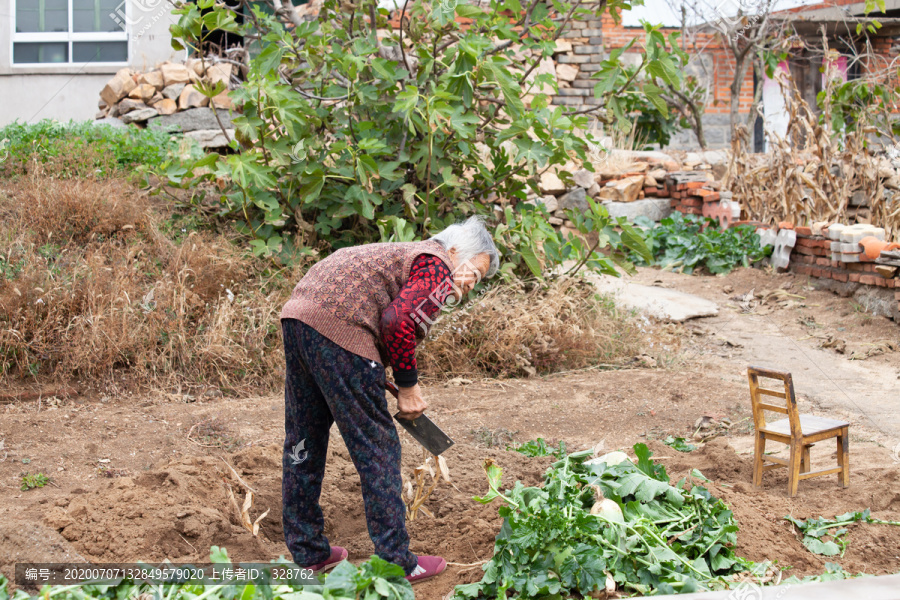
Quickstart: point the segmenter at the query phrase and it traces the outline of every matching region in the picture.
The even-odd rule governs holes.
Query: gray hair
[[[440,232],[430,238],[440,243],[447,252],[454,247],[458,254],[460,263],[471,260],[480,254],[489,254],[490,264],[488,272],[484,274],[485,278],[494,276],[499,269],[499,252],[495,245],[491,234],[484,225],[483,217],[473,215],[463,222],[450,225]]]

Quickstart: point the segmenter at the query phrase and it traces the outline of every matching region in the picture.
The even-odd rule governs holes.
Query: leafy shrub
[[[761,247],[759,236],[751,226],[739,226],[721,230],[716,220],[676,212],[656,225],[645,217],[637,217],[636,224],[645,228],[648,246],[654,258],[652,264],[667,268],[677,269],[690,274],[697,268],[704,268],[712,274],[727,273],[737,266],[747,267],[772,253],[771,247]],[[643,264],[649,264],[641,257],[632,253],[633,260]]]
[[[615,273],[614,263],[600,251],[638,244],[640,235],[620,239],[600,234],[598,246],[584,245],[553,230],[541,209],[525,217],[514,216],[545,170],[558,166],[567,180],[570,166],[586,160],[592,136],[586,132],[590,115],[550,104],[539,86],[554,84],[549,74],[529,77],[541,60],[552,55],[556,38],[571,19],[599,19],[607,12],[615,18],[631,5],[620,0],[590,5],[567,1],[510,6],[496,0],[486,6],[450,1],[409,3],[405,17],[409,25],[395,32],[387,24],[388,13],[372,0],[363,0],[351,9],[337,0],[324,0],[317,21],[285,23],[256,9],[239,25],[229,7],[202,0],[175,11],[180,21],[171,28],[175,48],[202,48],[205,31],[215,29],[260,37],[259,53],[249,60],[245,82],[230,95],[243,112],[234,119],[238,153],[223,159],[213,155],[196,165],[212,169],[203,179],[229,182],[219,195],[224,211],[250,239],[255,253],[289,261],[303,248],[333,249],[378,240],[423,238],[465,215],[486,213],[500,227],[520,229],[521,235],[508,237],[507,260],[517,274],[543,275],[543,269],[570,258],[589,268]],[[666,110],[659,86],[634,83],[641,74],[680,88],[684,80],[671,43],[657,29],[646,24],[641,66],[629,72],[616,50],[597,73],[596,97],[601,100],[590,116],[625,129],[631,128],[630,107],[619,98],[624,91],[645,96],[656,110]],[[196,186],[193,167],[169,173],[174,186]],[[612,224],[601,207],[589,222],[594,234]]]
[[[48,120],[43,120],[33,124],[15,122],[0,129],[0,159],[0,176],[10,177],[44,169],[57,178],[111,177],[124,174],[134,169],[156,168],[177,153],[180,141],[172,139],[169,134],[155,129],[140,129],[135,126],[119,127],[96,125],[91,122],[74,122],[64,123]],[[195,158],[199,157],[199,150],[194,147]]]

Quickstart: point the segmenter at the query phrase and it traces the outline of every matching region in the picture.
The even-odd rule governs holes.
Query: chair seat
[[[799,415],[800,426],[802,435],[809,436],[833,430],[849,427],[849,423],[841,421],[808,415]],[[791,436],[790,423],[789,419],[785,418],[771,423],[767,423],[765,428],[760,430],[762,433],[772,433],[787,436]]]

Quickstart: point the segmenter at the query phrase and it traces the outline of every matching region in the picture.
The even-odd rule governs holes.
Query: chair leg
[[[755,441],[755,447],[753,473],[753,483],[754,487],[760,487],[762,483],[763,466],[764,460],[766,441],[763,434],[757,433]]]
[[[811,468],[810,463],[810,450],[811,444],[804,444],[802,449],[800,473],[805,473],[809,472]]]
[[[789,475],[789,496],[794,497],[797,495],[799,483],[799,478],[802,455],[802,446],[799,442],[792,442],[790,446]]]
[[[846,489],[849,485],[849,437],[848,428],[845,427],[837,437],[837,450],[838,466],[842,469],[838,476],[838,482]]]

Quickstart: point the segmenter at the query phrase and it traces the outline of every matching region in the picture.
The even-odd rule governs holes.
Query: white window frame
[[[68,16],[68,32],[16,32],[17,0],[11,0],[10,36],[9,53],[11,67],[16,68],[25,67],[29,69],[41,68],[102,67],[115,67],[120,68],[128,65],[131,57],[130,39],[132,11],[132,0],[127,0],[123,2],[125,8],[124,31],[118,32],[73,32],[73,25],[74,12],[73,7],[73,0],[67,0]],[[68,61],[61,63],[18,63],[14,61],[14,44],[18,42],[42,42],[53,43],[66,42],[68,47]],[[91,62],[81,63],[73,61],[73,42],[126,42],[126,60],[121,62]]]

